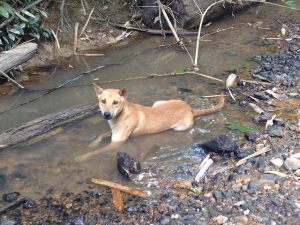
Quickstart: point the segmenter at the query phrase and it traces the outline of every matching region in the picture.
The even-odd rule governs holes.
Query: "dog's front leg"
[[[96,147],[102,140],[111,136],[112,134],[111,130],[106,132],[102,134],[101,134],[98,136],[97,137],[94,141],[89,144],[89,147]]]
[[[89,159],[94,156],[104,152],[112,150],[117,148],[123,144],[123,142],[111,142],[111,143],[107,145],[102,148],[97,149],[93,151],[82,155],[77,157],[74,159],[76,162],[80,162],[85,161]]]

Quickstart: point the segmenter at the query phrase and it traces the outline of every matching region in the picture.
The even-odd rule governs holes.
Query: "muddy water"
[[[222,112],[196,119],[195,125],[191,130],[184,132],[178,132],[170,131],[149,136],[133,138],[123,145],[120,149],[99,155],[89,161],[82,163],[76,163],[73,158],[92,150],[88,145],[99,133],[108,130],[108,125],[97,115],[69,127],[65,127],[56,131],[55,135],[40,141],[27,143],[0,152],[0,173],[4,175],[6,182],[0,183],[0,194],[10,191],[17,191],[24,195],[34,198],[49,194],[56,194],[67,190],[77,192],[84,190],[90,187],[88,180],[92,177],[98,177],[124,183],[128,182],[117,172],[115,155],[117,151],[123,151],[127,152],[141,162],[146,173],[152,172],[154,179],[136,182],[138,185],[147,186],[155,185],[156,178],[163,177],[190,179],[195,175],[193,170],[203,157],[202,153],[191,147],[193,143],[204,141],[222,133],[228,133],[225,127],[225,123],[236,122],[244,115],[244,110],[228,102]],[[16,126],[47,114],[61,111],[84,103],[96,101],[92,87],[88,85],[94,79],[101,81],[148,75],[154,73],[160,74],[173,71],[177,68],[184,67],[191,64],[190,60],[186,53],[174,47],[164,48],[158,46],[174,42],[171,37],[164,40],[160,37],[142,37],[139,41],[131,44],[127,47],[114,49],[106,52],[104,57],[91,58],[75,57],[65,60],[62,65],[55,68],[37,83],[25,85],[29,90],[15,92],[0,99],[0,111],[4,110],[34,98],[42,94],[43,90],[55,87],[64,82],[75,77],[79,73],[101,65],[105,67],[72,83],[69,88],[64,88],[43,97],[33,102],[0,115],[0,131]],[[224,80],[231,71],[235,70],[243,76],[247,74],[247,70],[254,67],[253,56],[270,51],[270,47],[263,44],[262,37],[278,34],[281,26],[275,19],[279,17],[288,19],[296,16],[290,11],[278,8],[260,7],[255,7],[233,18],[227,18],[222,22],[214,23],[204,31],[209,33],[219,29],[234,28],[214,35],[207,36],[200,46],[200,57],[199,62],[201,73],[209,74]],[[129,100],[150,106],[155,100],[181,98],[194,107],[208,107],[215,103],[214,99],[201,98],[202,95],[220,94],[224,84],[192,75],[185,76],[137,80],[103,85],[104,88],[126,86],[129,91]],[[194,56],[195,37],[187,37],[188,49]],[[234,134],[237,139],[241,139],[242,135]]]

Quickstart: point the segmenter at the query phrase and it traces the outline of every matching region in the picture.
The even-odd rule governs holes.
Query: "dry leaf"
[[[281,33],[283,37],[284,36],[286,35],[286,30],[283,26],[281,29]]]
[[[249,103],[249,104],[254,110],[256,112],[260,114],[264,113],[264,109],[263,111],[260,107],[253,103]]]

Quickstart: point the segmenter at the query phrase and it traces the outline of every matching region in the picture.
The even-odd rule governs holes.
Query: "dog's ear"
[[[122,88],[119,93],[120,95],[121,96],[125,98],[127,98],[128,95],[127,90],[126,88]]]
[[[93,85],[93,86],[97,96],[101,95],[103,91],[103,89],[95,84],[94,82]]]

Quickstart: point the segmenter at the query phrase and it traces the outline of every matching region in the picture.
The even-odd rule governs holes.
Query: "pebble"
[[[212,219],[218,224],[223,224],[227,222],[228,221],[228,217],[221,215],[218,216]]]
[[[217,190],[213,192],[213,194],[216,200],[218,200],[222,199],[223,195],[222,197],[222,191]]]
[[[12,193],[7,193],[2,195],[2,197],[3,201],[8,202],[13,202],[17,200],[19,195],[21,195],[17,192],[10,192]]]
[[[2,218],[0,220],[0,225],[15,225],[18,223],[16,221],[8,219]]]
[[[261,133],[258,131],[252,131],[245,133],[244,138],[245,136],[246,140],[254,142],[257,138],[261,136]]]
[[[243,108],[248,106],[249,104],[250,103],[246,100],[244,99],[239,101],[239,106]]]
[[[288,167],[292,170],[296,170],[300,168],[300,160],[296,158],[288,158],[284,160],[286,161],[285,162]]]
[[[256,189],[261,186],[261,182],[253,180],[254,181],[250,181],[248,184],[248,189],[251,190]]]
[[[29,199],[23,204],[23,208],[26,209],[32,209],[37,207],[36,203]]]
[[[212,217],[216,217],[218,213],[217,212],[213,207],[209,207],[209,210],[208,208],[210,216]]]
[[[275,159],[271,159],[270,161],[272,164],[273,165],[278,168],[279,168],[283,165],[283,161],[279,158],[273,158]]]
[[[247,209],[242,213],[245,215],[249,215],[250,214],[250,210],[248,209]]]
[[[277,137],[282,138],[284,134],[284,128],[281,126],[275,125],[273,126],[269,126],[267,130],[268,130],[268,134],[272,137]]]

